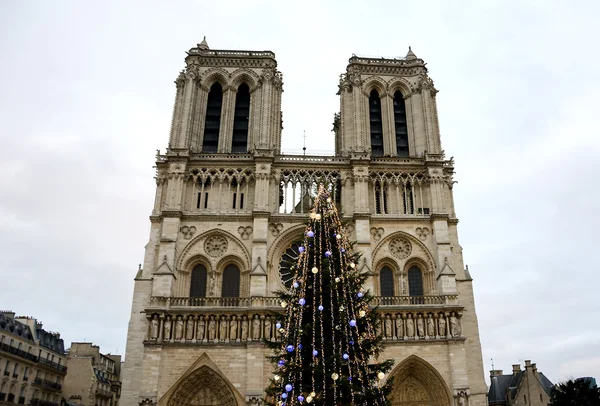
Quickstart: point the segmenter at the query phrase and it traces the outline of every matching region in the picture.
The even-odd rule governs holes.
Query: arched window
[[[249,87],[245,84],[241,84],[238,89],[236,96],[233,132],[231,153],[246,153],[247,151],[249,117],[250,111],[250,96]]]
[[[383,144],[382,118],[381,101],[379,94],[376,90],[372,90],[370,94],[369,101],[370,126],[371,146],[372,156],[383,156],[384,151]]]
[[[420,268],[416,266],[412,266],[408,271],[408,275],[409,293],[410,296],[423,296],[423,281],[422,272]]]
[[[383,297],[390,297],[394,296],[394,279],[392,270],[388,267],[383,267],[380,272],[380,295]]]
[[[375,214],[388,214],[388,200],[387,185],[377,180],[375,183],[374,194],[375,192]]]
[[[237,266],[230,264],[225,269],[223,273],[222,284],[222,297],[240,297],[240,272]]]
[[[206,297],[207,277],[207,271],[204,265],[199,264],[194,267],[192,271],[191,278],[190,293],[190,297]]]
[[[404,210],[404,214],[414,214],[414,207],[413,184],[409,182],[404,184],[402,192]]]
[[[217,82],[211,86],[208,96],[205,122],[202,152],[217,153],[220,127],[223,95],[222,86]]]
[[[394,99],[393,103],[394,107],[394,119],[395,125],[396,145],[397,155],[400,157],[408,157],[409,155],[408,138],[407,123],[405,101],[401,91],[396,91],[394,95]]]

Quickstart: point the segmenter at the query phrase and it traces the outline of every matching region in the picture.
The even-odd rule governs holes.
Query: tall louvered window
[[[207,277],[207,271],[204,265],[199,264],[194,267],[192,271],[191,278],[190,293],[190,297],[206,297]]]
[[[222,297],[239,297],[240,293],[240,272],[237,266],[230,264],[225,269],[223,273],[222,286]]]
[[[371,146],[372,156],[383,156],[384,151],[383,144],[382,118],[381,101],[379,94],[376,90],[372,90],[370,94],[369,101],[370,126]]]
[[[250,102],[250,94],[248,86],[245,84],[241,84],[238,89],[236,97],[232,143],[232,148],[231,152],[236,153],[243,153],[247,152],[249,118]]]
[[[390,297],[394,296],[394,282],[393,273],[391,269],[387,267],[383,267],[380,272],[380,295],[383,297]]]
[[[400,157],[408,157],[409,154],[407,123],[405,101],[401,92],[397,91],[394,95],[394,119],[395,125],[396,145],[397,155]]]
[[[211,86],[208,96],[205,122],[202,152],[216,153],[218,148],[219,134],[220,129],[221,115],[223,96],[222,86],[217,82]]]

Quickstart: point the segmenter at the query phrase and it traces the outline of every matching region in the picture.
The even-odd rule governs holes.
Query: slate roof
[[[491,384],[488,393],[488,403],[497,403],[506,404],[506,391],[509,390],[512,398],[516,397],[517,390],[522,380],[525,375],[526,371],[521,371],[517,374],[501,375],[491,377]],[[539,372],[538,375],[540,384],[549,395],[553,385],[552,383],[543,373]]]

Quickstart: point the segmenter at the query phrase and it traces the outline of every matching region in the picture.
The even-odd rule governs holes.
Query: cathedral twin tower
[[[472,278],[464,267],[453,201],[453,160],[446,159],[440,143],[435,89],[423,61],[411,51],[402,59],[373,59],[353,56],[339,82],[340,112],[334,116],[335,155],[327,157],[281,154],[281,109],[282,77],[273,52],[211,50],[204,41],[188,51],[185,70],[176,79],[176,95],[168,150],[157,155],[156,194],[144,264],[136,276],[131,318],[129,325],[121,402],[123,406],[260,405],[273,370],[261,339],[279,337],[272,314],[280,306],[271,292],[289,287],[291,271],[317,184],[328,184],[347,225],[346,231],[363,256],[358,268],[371,274],[366,286],[374,294],[386,346],[384,358],[394,358],[392,405],[430,406],[487,405],[477,318],[473,301]]]

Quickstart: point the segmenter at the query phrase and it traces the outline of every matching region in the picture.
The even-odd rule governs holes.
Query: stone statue
[[[385,336],[389,338],[391,338],[393,334],[392,329],[392,320],[391,320],[389,315],[387,315],[385,321]]]
[[[404,335],[403,320],[401,316],[397,314],[396,319],[396,336],[400,339],[402,339]]]
[[[424,324],[422,317],[419,316],[417,320],[417,332],[419,337],[424,337],[425,333]]]
[[[194,323],[193,316],[188,316],[186,327],[186,340],[192,340],[193,338]]]
[[[248,322],[245,316],[243,316],[241,323],[241,340],[243,341],[247,340],[248,336]]]
[[[169,340],[171,337],[171,320],[170,318],[166,318],[164,322],[164,335],[163,339],[165,340]]]
[[[200,316],[200,317],[197,324],[197,334],[196,336],[198,341],[200,341],[204,340],[205,336],[205,323],[204,316]]]
[[[158,316],[156,315],[154,315],[151,321],[151,334],[150,338],[154,340],[155,340],[158,338],[159,330],[159,323]]]
[[[208,323],[208,340],[211,341],[215,340],[216,334],[216,325],[214,318],[211,316]]]
[[[258,340],[260,337],[260,320],[257,315],[253,320],[252,333],[252,339],[254,340]]]
[[[270,339],[271,337],[272,330],[272,326],[270,318],[267,317],[264,322],[265,336],[266,339]]]
[[[182,316],[177,316],[177,318],[175,326],[175,339],[177,340],[181,340],[183,337],[183,333],[184,325],[183,321]]]
[[[439,335],[442,337],[445,337],[446,335],[446,321],[444,315],[440,315],[438,322]]]
[[[216,282],[216,272],[212,271],[210,277],[209,289],[209,293],[212,297],[214,295]]]
[[[414,322],[411,315],[409,313],[408,318],[406,321],[406,333],[408,337],[414,338],[415,332]]]
[[[230,332],[229,337],[231,341],[233,341],[237,339],[237,333],[238,327],[237,323],[237,318],[236,316],[232,316],[232,318],[230,322]]]
[[[226,316],[222,316],[222,317],[219,324],[219,337],[220,341],[224,341],[228,338],[227,337],[228,324]]]
[[[452,315],[450,318],[450,332],[453,338],[454,337],[459,337],[461,333],[460,331],[460,327],[456,316]]]
[[[433,318],[430,314],[427,319],[427,335],[430,337],[435,337],[435,326]]]

